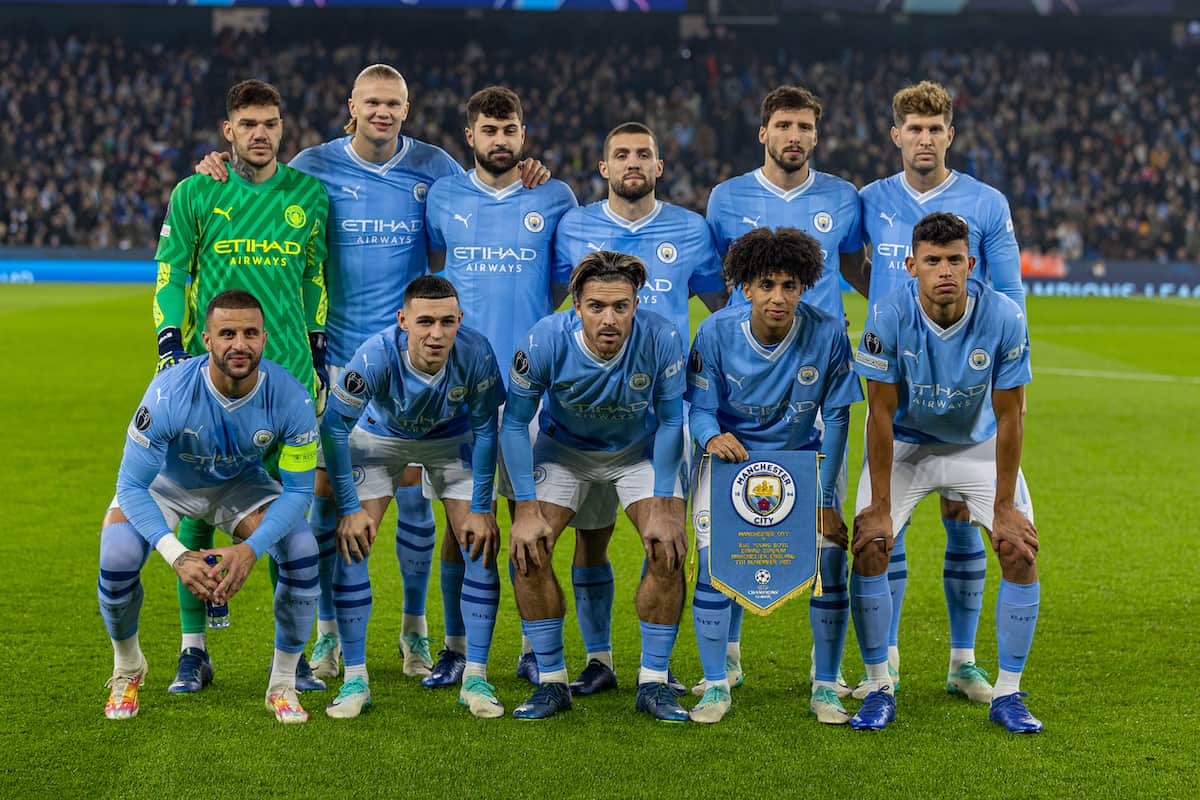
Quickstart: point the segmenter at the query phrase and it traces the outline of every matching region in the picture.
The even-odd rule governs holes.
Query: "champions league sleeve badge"
[[[734,464],[713,458],[709,472],[711,497],[709,565],[712,586],[754,613],[765,616],[813,586],[814,596],[821,596],[818,575],[820,536],[818,529],[818,454],[813,451],[751,451],[748,461]]]

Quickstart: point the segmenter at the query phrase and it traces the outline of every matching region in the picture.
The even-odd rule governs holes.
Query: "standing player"
[[[697,294],[711,311],[724,306],[726,298],[719,257],[702,216],[655,198],[655,185],[664,168],[653,131],[641,123],[629,122],[617,126],[606,137],[599,172],[609,183],[608,198],[568,212],[560,222],[555,240],[556,282],[566,282],[572,268],[591,252],[609,250],[635,256],[647,266],[647,284],[639,291],[639,304],[674,323],[684,349],[690,341],[689,294]],[[572,576],[579,624],[587,651],[587,666],[572,685],[572,693],[584,695],[617,687],[616,676],[612,669],[611,627],[614,582],[607,550],[617,512],[617,502],[611,491],[602,485],[590,494],[577,525],[578,531]]]
[[[1040,599],[1035,557],[1039,545],[1028,497],[1018,478],[1023,435],[1021,387],[1031,379],[1024,313],[1013,301],[969,278],[974,266],[968,226],[952,214],[936,213],[923,218],[913,229],[912,254],[905,262],[913,279],[874,305],[855,359],[858,372],[869,381],[866,460],[859,486],[853,537],[852,613],[867,673],[868,694],[849,724],[858,729],[883,729],[895,716],[894,688],[889,673],[887,639],[892,604],[886,572],[894,538],[921,499],[932,492],[950,490],[965,498],[971,518],[987,529],[1002,569],[996,617],[1000,671],[992,696],[989,717],[1013,732],[1036,732],[1043,726],[1025,708],[1019,682],[1033,638]]]
[[[638,614],[641,621],[642,657],[636,707],[661,720],[679,722],[688,718],[668,684],[668,668],[684,600],[683,565],[687,549],[681,480],[683,356],[679,333],[672,323],[652,312],[636,313],[647,270],[636,257],[602,250],[584,257],[570,278],[573,311],[544,318],[531,329],[526,347],[515,353],[510,371],[508,399],[501,434],[503,455],[517,499],[510,539],[517,603],[537,660],[540,683],[533,695],[513,712],[517,718],[540,719],[571,707],[563,645],[564,596],[552,570],[554,544],[581,504],[591,482],[611,484],[642,539],[648,563],[637,593]],[[529,444],[529,425],[543,395],[547,395],[535,446]]]
[[[766,94],[761,104],[761,126],[757,135],[764,148],[763,166],[715,186],[709,198],[707,216],[718,250],[723,256],[737,238],[758,227],[776,228],[784,226],[800,229],[815,238],[820,246],[824,267],[816,284],[804,292],[803,302],[838,318],[845,318],[838,270],[860,274],[865,257],[862,238],[860,203],[854,186],[841,178],[812,169],[810,161],[817,144],[822,107],[818,98],[801,86],[781,86]],[[740,637],[743,609],[736,604],[732,607],[727,650],[730,679],[736,687],[742,680]],[[743,303],[746,296],[735,288],[730,303]],[[849,690],[839,677],[839,692],[844,696]],[[819,415],[816,428],[821,431],[822,419]],[[844,495],[844,475],[839,493]],[[704,687],[698,686],[692,690],[699,693]]]
[[[279,366],[261,358],[268,340],[263,306],[247,291],[223,291],[206,303],[204,346],[210,355],[196,358],[154,377],[129,427],[114,500],[104,519],[100,545],[99,605],[114,649],[114,669],[104,716],[123,720],[139,713],[138,693],[148,668],[137,637],[143,590],[139,575],[153,548],[174,568],[184,586],[199,599],[225,603],[239,591],[257,560],[269,552],[279,565],[280,578],[275,591],[275,652],[265,702],[278,721],[290,724],[308,719],[295,691],[296,668],[316,611],[316,544],[304,518],[312,493],[317,433],[310,391]],[[197,552],[171,534],[184,514],[232,532],[236,545]],[[278,445],[278,483],[267,474],[262,461]],[[217,557],[221,563],[206,567],[206,555]]]
[[[556,180],[531,188],[522,183],[519,166],[525,138],[523,110],[519,97],[509,89],[493,85],[476,93],[468,100],[466,138],[474,154],[475,170],[438,181],[428,193],[426,214],[432,271],[443,272],[458,291],[470,325],[483,333],[504,363],[508,363],[520,340],[538,320],[552,312],[565,295],[565,286],[551,287],[553,233],[563,215],[578,204],[568,185]],[[430,687],[457,685],[462,677],[466,648],[461,618],[457,632],[448,626],[445,645],[431,674],[421,682]],[[443,539],[441,575],[447,597],[461,584],[464,567],[450,536]],[[501,490],[512,495],[502,482]]]
[[[467,624],[466,673],[459,699],[478,717],[497,717],[504,711],[485,675],[499,599],[499,578],[495,565],[500,536],[491,506],[496,459],[497,409],[505,398],[492,348],[481,333],[460,325],[463,316],[454,287],[442,277],[422,276],[409,283],[396,324],[367,340],[351,360],[334,389],[321,433],[338,510],[337,547],[341,555],[334,569],[334,600],[345,662],[345,682],[326,712],[332,717],[356,717],[371,701],[365,656],[366,630],[373,604],[366,558],[400,477],[409,463],[421,464],[434,493],[442,500],[466,562],[467,592],[463,592],[461,612]]]
[[[282,136],[281,99],[273,86],[249,79],[233,86],[227,94],[223,132],[233,151],[233,172],[226,183],[215,183],[202,176],[190,176],[174,188],[157,249],[158,274],[154,306],[161,370],[203,350],[197,328],[198,314],[216,294],[228,289],[246,289],[261,299],[271,335],[266,356],[288,371],[317,398],[319,411],[327,385],[324,325],[327,307],[324,276],[328,198],[320,182],[275,160]],[[212,680],[212,664],[206,648],[204,605],[180,582],[178,588],[183,637],[176,678],[167,691],[174,693],[198,692]],[[180,540],[191,549],[212,546],[213,528],[208,524],[185,516],[179,531]],[[302,689],[325,688],[309,675],[308,665],[301,660]]]
[[[817,240],[792,228],[758,228],[735,240],[725,258],[725,276],[731,285],[740,286],[750,303],[727,307],[701,323],[689,358],[687,397],[690,403],[690,430],[697,444],[713,457],[736,463],[748,459],[747,450],[820,450],[825,457],[821,465],[820,520],[824,539],[819,568],[825,596],[811,599],[810,616],[814,646],[815,674],[810,709],[822,723],[843,724],[849,720],[837,694],[839,670],[849,615],[846,587],[846,527],[842,519],[837,487],[846,446],[850,404],[862,401],[861,387],[851,367],[850,346],[842,320],[800,301],[820,279],[823,259]],[[707,460],[702,461],[693,492],[693,519],[699,551],[700,572],[693,602],[693,615],[704,674],[704,696],[689,714],[694,721],[716,723],[726,714],[732,702],[726,664],[730,600],[711,586],[708,567],[710,505]],[[815,427],[818,411],[825,422],[823,432]]]
[[[926,215],[936,211],[951,213],[964,220],[970,229],[969,252],[978,260],[974,275],[1014,301],[1024,312],[1025,302],[1020,275],[1020,256],[1007,201],[997,189],[946,166],[946,154],[954,138],[952,98],[941,85],[927,81],[901,90],[893,97],[892,141],[901,153],[903,171],[868,185],[862,191],[864,233],[871,246],[869,293],[858,287],[873,306],[899,286],[912,282],[905,265],[914,226]],[[984,590],[987,558],[978,529],[971,524],[969,511],[960,498],[940,493],[941,514],[946,534],[943,579],[951,635],[947,690],[978,702],[989,702],[992,693],[987,674],[975,663],[974,646]],[[899,686],[898,628],[907,579],[905,527],[897,535],[888,570],[893,609],[889,635],[889,661],[894,685]],[[854,694],[861,699],[867,687],[859,686]]]

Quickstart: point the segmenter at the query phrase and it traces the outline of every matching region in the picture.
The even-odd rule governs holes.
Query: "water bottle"
[[[230,618],[228,604],[223,602],[219,604],[211,600],[206,601],[207,623],[208,628],[215,629],[221,629],[229,627],[230,623]],[[205,556],[205,563],[211,566],[215,565],[219,562],[216,556],[212,554]]]

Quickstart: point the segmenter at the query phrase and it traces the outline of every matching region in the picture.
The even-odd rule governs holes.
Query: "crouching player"
[[[267,337],[262,307],[252,295],[239,289],[219,293],[207,306],[203,342],[209,355],[187,360],[153,379],[130,425],[117,482],[117,494],[104,519],[100,548],[99,606],[114,648],[114,669],[104,716],[122,720],[138,714],[138,692],[148,669],[137,636],[143,590],[139,575],[153,548],[174,568],[185,587],[200,599],[224,604],[240,590],[253,566],[267,552],[277,561],[280,578],[275,590],[275,652],[265,702],[280,723],[294,723],[308,720],[295,691],[296,667],[315,616],[317,596],[317,544],[303,516],[311,500],[318,439],[310,392],[282,368],[261,358]],[[171,533],[184,515],[233,532],[234,546],[196,552],[188,549]],[[279,484],[263,468],[262,457],[277,440],[280,444]],[[211,554],[220,562],[209,566],[204,559]]]
[[[1013,732],[1033,733],[1043,726],[1025,707],[1019,682],[1033,638],[1040,599],[1036,559],[1038,544],[1029,497],[1018,474],[1022,445],[1021,387],[1031,380],[1024,314],[1014,302],[969,277],[976,259],[968,255],[969,227],[953,214],[935,213],[915,225],[907,270],[916,280],[893,291],[873,306],[855,360],[858,372],[868,380],[866,464],[859,485],[853,539],[852,612],[870,689],[850,724],[857,729],[882,729],[895,717],[895,699],[888,671],[887,651],[891,601],[886,573],[894,537],[916,506],[929,493],[951,491],[963,496],[973,521],[987,529],[1002,569],[996,617],[1000,673],[993,690],[989,717]]]
[[[514,489],[516,508],[510,538],[517,604],[538,663],[540,686],[513,714],[520,719],[541,719],[571,707],[563,645],[564,601],[552,564],[553,547],[594,483],[610,483],[642,539],[648,563],[637,593],[637,610],[641,622],[642,656],[636,707],[663,721],[680,722],[688,718],[666,680],[684,599],[684,504],[681,477],[682,437],[683,350],[678,329],[664,317],[638,309],[638,291],[646,284],[647,270],[639,258],[610,251],[599,251],[585,256],[573,270],[569,285],[574,310],[542,318],[531,330],[526,344],[514,354],[509,377],[509,391],[501,436],[504,461]],[[543,395],[547,395],[536,443],[531,447],[528,426]]]
[[[466,626],[466,664],[459,699],[477,717],[499,717],[504,710],[486,679],[486,668],[501,590],[495,561],[500,539],[492,505],[496,457],[497,411],[505,396],[492,348],[479,332],[460,325],[463,315],[454,286],[442,277],[422,276],[409,283],[395,325],[368,339],[358,350],[335,385],[321,426],[323,449],[339,517],[336,530],[337,561],[333,572],[333,597],[345,668],[345,680],[326,713],[335,718],[355,718],[371,701],[365,655],[366,629],[373,605],[367,562],[380,523],[408,465],[421,464],[435,496],[442,500],[466,564],[461,607]]]
[[[749,303],[724,308],[701,323],[689,357],[687,398],[690,402],[690,429],[699,447],[712,456],[732,463],[747,460],[747,450],[820,450],[825,457],[821,467],[820,521],[825,539],[819,565],[824,594],[810,601],[815,666],[810,709],[822,723],[843,724],[849,719],[837,695],[837,680],[850,612],[846,588],[847,538],[837,488],[847,437],[850,405],[864,398],[851,365],[851,347],[841,320],[801,301],[801,295],[818,283],[823,261],[819,242],[794,228],[758,228],[734,241],[725,258],[725,276],[728,283],[741,287]],[[708,570],[710,502],[707,459],[703,459],[693,493],[693,519],[701,568],[693,602],[693,616],[704,675],[703,699],[690,711],[692,721],[718,723],[732,704],[725,651],[730,622],[730,600],[712,587]],[[819,412],[824,421],[824,435],[814,427]]]

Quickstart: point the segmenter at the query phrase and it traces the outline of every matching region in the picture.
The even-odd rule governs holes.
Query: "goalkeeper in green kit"
[[[233,86],[227,94],[223,134],[233,147],[233,167],[230,179],[222,184],[197,175],[183,180],[173,190],[156,252],[158,267],[153,313],[158,337],[159,371],[205,351],[200,335],[204,310],[215,295],[230,289],[248,290],[263,306],[268,337],[264,356],[287,370],[312,392],[319,416],[328,387],[324,332],[327,304],[324,276],[329,199],[320,181],[276,161],[283,130],[280,95],[273,86],[251,79]],[[212,680],[213,672],[205,642],[205,603],[178,584],[183,636],[176,677],[167,690],[172,693],[197,693]],[[189,549],[211,548],[214,528],[202,521],[184,518],[176,535]],[[297,674],[297,690],[324,689],[302,657]]]

